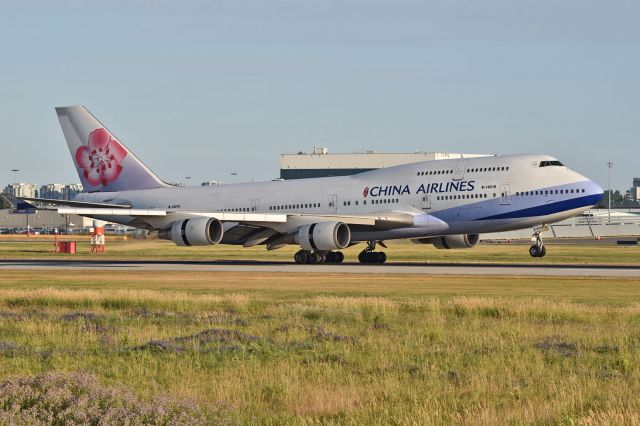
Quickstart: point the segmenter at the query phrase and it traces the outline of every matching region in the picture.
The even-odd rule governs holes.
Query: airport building
[[[20,230],[24,232],[28,229],[32,231],[41,229],[44,230],[62,229],[77,230],[92,226],[93,220],[76,215],[62,215],[53,210],[29,210],[29,211],[9,209],[2,209],[0,212],[0,233],[12,233]]]
[[[306,153],[301,151],[296,154],[282,154],[280,161],[280,179],[293,179],[350,175],[362,172],[399,165],[426,161],[489,156],[489,154],[471,154],[417,151],[412,153],[381,153],[374,151],[368,151],[360,153],[343,153],[329,154],[327,147],[314,147],[313,153]]]

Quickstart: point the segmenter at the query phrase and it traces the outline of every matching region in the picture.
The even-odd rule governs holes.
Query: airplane
[[[552,223],[581,214],[603,198],[603,190],[599,185],[548,155],[507,155],[428,161],[390,167],[344,176],[193,187],[178,187],[166,183],[155,174],[83,106],[56,107],[56,113],[84,190],[70,201],[29,198],[24,200],[54,204],[60,214],[76,214],[101,220],[146,229],[179,246],[197,246],[232,244],[247,247],[262,245],[271,251],[288,245],[300,246],[293,260],[300,264],[340,263],[345,259],[341,250],[358,243],[367,243],[358,257],[360,263],[384,263],[387,258],[385,252],[376,250],[378,245],[386,247],[384,240],[409,239],[416,243],[431,244],[439,249],[471,248],[478,244],[480,234],[529,228],[533,230],[529,255],[542,258],[547,253],[540,234]]]

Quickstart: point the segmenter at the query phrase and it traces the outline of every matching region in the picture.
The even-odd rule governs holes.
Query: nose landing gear
[[[540,258],[545,256],[547,251],[544,245],[540,234],[548,230],[550,228],[546,225],[539,228],[535,228],[531,240],[533,244],[529,249],[529,254],[533,257],[540,257]]]
[[[358,259],[360,263],[376,264],[382,264],[386,262],[387,258],[386,253],[382,252],[376,252],[375,249],[378,243],[383,247],[387,248],[382,241],[367,241],[367,248],[359,254]]]

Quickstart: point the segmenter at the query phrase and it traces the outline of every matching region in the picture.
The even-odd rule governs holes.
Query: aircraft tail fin
[[[168,186],[128,149],[83,106],[56,107],[57,115],[80,179],[86,192],[109,191],[119,191],[156,188]]]

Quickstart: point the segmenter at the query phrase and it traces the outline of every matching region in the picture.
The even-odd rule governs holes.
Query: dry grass
[[[637,424],[640,407],[640,279],[472,277],[441,277],[366,275],[264,274],[256,281],[255,274],[199,272],[184,273],[91,271],[69,271],[52,277],[48,272],[3,271],[0,281],[0,370],[2,378],[31,376],[42,372],[92,371],[104,386],[123,386],[144,400],[153,401],[164,394],[176,401],[194,401],[197,407],[216,406],[229,407],[232,421],[253,424]]]

